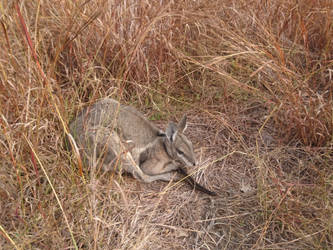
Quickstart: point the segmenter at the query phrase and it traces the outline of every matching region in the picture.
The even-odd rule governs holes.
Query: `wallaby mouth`
[[[188,159],[183,155],[181,155],[177,154],[178,159],[179,157],[179,162],[187,166],[188,166],[192,167],[196,165],[196,163]]]

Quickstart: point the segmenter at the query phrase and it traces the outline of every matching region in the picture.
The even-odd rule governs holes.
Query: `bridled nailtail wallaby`
[[[86,162],[93,165],[97,165],[101,164],[105,170],[125,171],[131,174],[136,178],[145,182],[151,182],[157,180],[162,180],[166,181],[175,180],[175,171],[183,175],[187,175],[185,168],[195,166],[196,162],[191,141],[188,140],[183,133],[186,128],[186,116],[184,116],[178,124],[169,123],[165,132],[158,129],[134,108],[120,104],[119,102],[110,98],[105,98],[88,107],[84,108],[74,120],[69,124],[70,132],[73,136],[79,150]],[[211,195],[216,194],[199,185],[189,176],[187,176],[188,181],[197,189]]]

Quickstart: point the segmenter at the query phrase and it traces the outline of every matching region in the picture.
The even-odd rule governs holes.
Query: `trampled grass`
[[[95,249],[332,249],[333,201],[333,89],[333,2],[328,0],[320,1],[234,1],[189,1],[106,1],[5,1],[0,2],[0,155],[0,249],[63,249],[68,248]],[[220,194],[216,199],[191,190],[187,185],[159,182],[148,184],[139,182],[131,177],[108,173],[97,173],[78,163],[76,156],[65,149],[63,139],[68,132],[67,125],[82,107],[106,96],[110,96],[137,107],[162,128],[168,120],[178,120],[186,112],[190,123],[187,134],[192,141],[200,164],[193,170],[196,181]]]

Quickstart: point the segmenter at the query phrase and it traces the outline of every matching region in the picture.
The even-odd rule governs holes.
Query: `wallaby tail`
[[[185,169],[181,167],[179,167],[178,170],[178,172],[184,176],[186,181],[196,190],[200,191],[207,194],[211,196],[216,196],[218,195],[214,192],[207,189],[199,184],[189,175],[187,173]]]

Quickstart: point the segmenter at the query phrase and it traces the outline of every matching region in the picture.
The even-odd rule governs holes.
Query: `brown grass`
[[[11,1],[5,0],[0,3],[0,210],[0,249],[64,249],[68,248],[95,249],[331,249],[333,244],[333,178],[332,173],[333,153],[333,2],[329,0],[313,1],[259,1],[232,0],[224,1],[132,1]],[[195,170],[194,177],[198,182],[219,193],[218,199],[191,191],[188,185],[158,182],[146,184],[127,176],[119,176],[106,173],[95,175],[84,168],[81,176],[76,158],[64,149],[63,142],[67,124],[81,107],[105,96],[114,96],[137,107],[163,128],[167,120],[179,118],[182,113],[187,113],[191,122],[188,134],[194,144],[200,165]]]

